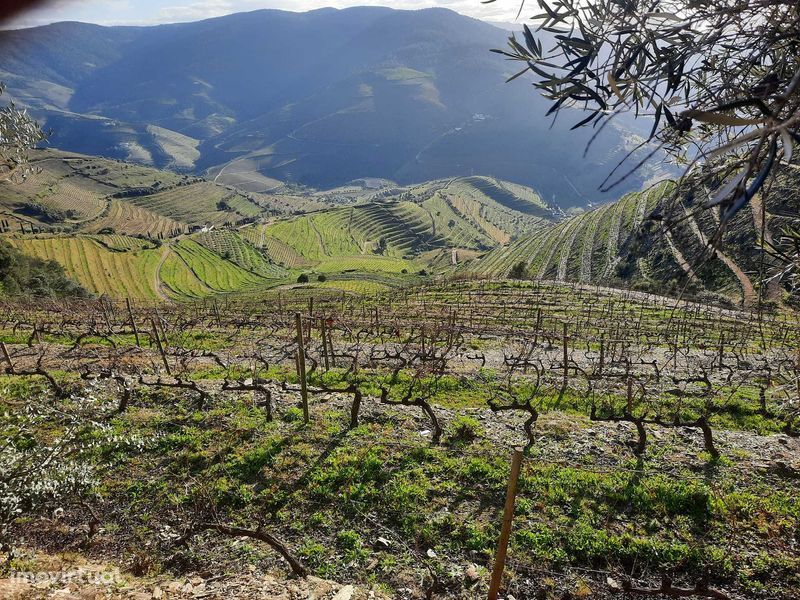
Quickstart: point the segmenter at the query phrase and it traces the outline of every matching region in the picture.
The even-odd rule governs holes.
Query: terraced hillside
[[[60,235],[10,236],[6,238],[13,245],[28,254],[44,259],[54,260],[64,267],[68,275],[96,295],[147,300],[191,300],[220,294],[245,292],[272,287],[285,280],[287,272],[269,263],[253,248],[233,233],[220,236],[205,235],[161,244],[127,236],[115,235]]]
[[[218,294],[247,292],[308,279],[308,285],[363,292],[404,284],[431,273],[445,273],[487,251],[554,222],[554,214],[532,189],[485,177],[464,177],[403,187],[385,180],[363,179],[328,192],[282,186],[273,193],[244,192],[203,179],[111,160],[50,150],[33,153],[35,170],[23,184],[0,183],[0,230],[27,253],[53,258],[93,293],[147,299],[192,299]]]
[[[88,233],[107,231],[119,232],[129,235],[140,235],[145,237],[162,239],[176,236],[186,232],[188,228],[186,224],[123,200],[112,199],[102,215],[82,227],[82,231]]]
[[[30,238],[10,238],[9,241],[16,247],[31,255],[44,259],[54,260],[64,266],[68,275],[94,294],[116,297],[129,297],[148,300],[165,299],[159,288],[158,273],[162,253],[161,249],[144,249],[132,251],[116,251],[111,249],[96,238],[80,236],[53,236]]]
[[[478,253],[508,242],[524,232],[539,228],[554,221],[553,213],[532,190],[483,177],[470,177],[432,182],[408,188],[392,188],[376,193],[370,201],[246,228],[242,233],[253,245],[267,253],[271,261],[287,268],[310,268],[322,272],[342,272],[356,270],[399,272],[423,268],[448,272],[460,259],[472,258]]]
[[[621,216],[620,207],[626,207],[630,204],[636,205],[638,199],[628,196],[616,204],[607,205],[593,211],[574,216],[546,229],[522,236],[513,243],[491,252],[475,264],[469,266],[469,270],[489,274],[507,274],[516,264],[524,263],[528,274],[541,278],[568,280],[576,279],[587,282],[598,281],[605,275],[618,251],[618,236],[613,234],[620,229],[616,219]],[[641,225],[640,221],[632,224],[635,228]]]
[[[0,220],[5,233],[62,232],[98,233],[110,232],[164,239],[187,233],[191,226],[220,225],[237,225],[260,217],[288,212],[290,204],[284,196],[276,197],[274,204],[269,196],[245,193],[201,179],[133,164],[54,150],[40,150],[32,153],[33,170],[23,182],[0,182]]]
[[[229,230],[215,230],[194,236],[195,241],[223,258],[232,262],[246,271],[268,278],[279,279],[287,276],[287,271],[268,259],[264,254],[256,249],[252,244],[237,233]]]
[[[728,224],[719,250],[709,249],[708,244],[718,231],[720,215],[715,211],[703,211],[693,217],[691,199],[677,209],[682,220],[668,231],[659,221],[647,218],[653,213],[667,210],[664,202],[673,185],[665,182],[644,192],[627,195],[620,200],[562,221],[551,227],[537,230],[462,267],[465,272],[504,277],[523,264],[525,277],[638,288],[661,292],[677,293],[683,290],[693,294],[710,294],[720,300],[731,300],[738,304],[750,305],[756,301],[762,267],[757,242],[761,216],[760,199],[756,198],[749,210],[743,210]],[[798,172],[792,170],[783,174],[772,197],[775,204],[798,204],[797,184]],[[786,223],[776,206],[766,206],[767,236],[773,237]],[[766,297],[777,301],[781,289],[772,284],[766,291]]]

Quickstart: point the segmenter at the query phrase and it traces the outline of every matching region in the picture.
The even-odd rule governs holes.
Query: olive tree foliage
[[[0,108],[0,181],[18,181],[25,178],[31,169],[28,160],[28,150],[35,147],[39,143],[47,139],[47,135],[35,120],[25,110],[21,110],[11,101],[7,106]],[[4,90],[4,86],[0,83],[0,95]]]
[[[9,389],[0,389],[0,395],[6,399],[0,409],[0,552],[6,552],[9,558],[13,556],[14,534],[13,525],[18,519],[55,511],[60,512],[86,499],[97,482],[98,474],[97,457],[118,450],[143,448],[142,439],[117,433],[109,422],[116,406],[106,401],[100,391],[89,386],[62,398],[37,386],[32,386],[27,393],[20,394]]]
[[[510,38],[508,48],[494,51],[525,65],[511,80],[531,72],[541,93],[554,102],[548,114],[556,115],[567,107],[583,109],[572,128],[594,127],[598,133],[622,112],[653,120],[648,138],[607,176],[600,189],[608,191],[648,161],[665,153],[685,169],[671,201],[655,218],[668,226],[696,211],[716,210],[720,227],[713,243],[718,243],[726,226],[758,193],[767,194],[782,163],[791,164],[800,126],[800,3],[795,0],[530,0],[519,9],[537,6],[532,28],[525,24],[522,39]],[[784,274],[793,275],[800,264],[800,227],[788,229],[767,251],[780,258]]]

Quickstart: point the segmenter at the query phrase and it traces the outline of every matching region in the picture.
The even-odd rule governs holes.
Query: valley
[[[513,16],[515,3],[414,0],[362,7],[338,0],[336,10],[311,0],[285,10],[238,10],[281,5],[247,0],[187,4],[84,1],[43,3],[5,23],[17,3],[0,9],[0,240],[0,598],[16,600],[631,600],[642,597],[729,600],[800,600],[800,177],[796,149],[800,141],[800,9],[792,0],[673,2],[542,0]]]
[[[459,177],[405,186],[387,180],[361,179],[327,191],[276,182],[268,192],[251,192],[207,179],[125,162],[47,149],[33,155],[34,170],[22,184],[0,183],[0,236],[29,255],[57,261],[73,279],[95,295],[156,301],[201,299],[223,294],[246,294],[274,288],[299,286],[366,293],[422,283],[431,278],[520,278],[615,286],[676,296],[682,295],[731,306],[752,306],[762,292],[764,301],[781,304],[785,299],[777,284],[759,291],[761,263],[756,242],[761,214],[745,210],[726,229],[722,248],[714,256],[706,254],[707,241],[715,235],[719,219],[712,213],[683,220],[668,231],[651,216],[663,211],[673,185],[666,182],[568,217],[548,204],[531,188],[482,176]],[[781,203],[765,207],[767,233],[777,237],[789,221],[778,212],[796,204],[796,171],[790,169],[781,174]]]
[[[553,221],[556,214],[530,189],[477,176],[432,182],[405,188],[389,182],[365,182],[328,191],[294,190],[284,186],[267,194],[247,192],[198,178],[105,159],[47,150],[33,157],[34,172],[21,184],[1,184],[0,210],[5,240],[30,255],[59,262],[69,275],[95,295],[144,300],[192,300],[221,294],[244,293],[297,284],[298,277],[308,277],[308,286],[366,292],[415,283],[430,274],[443,273],[525,232]]]
[[[0,31],[0,47],[6,49],[0,79],[7,83],[7,96],[28,110],[53,133],[50,143],[56,148],[180,171],[256,193],[270,192],[284,182],[320,189],[335,188],[362,177],[385,179],[408,185],[477,174],[534,187],[548,204],[567,208],[615,198],[655,176],[671,173],[669,167],[647,167],[609,194],[596,191],[608,168],[637,145],[647,130],[624,116],[595,139],[588,163],[570,147],[542,143],[569,134],[575,148],[587,145],[591,135],[568,131],[581,114],[571,110],[554,123],[541,117],[548,102],[523,86],[502,85],[517,69],[488,50],[505,46],[507,31],[444,9],[410,11],[376,7],[356,7],[343,10],[323,9],[301,13],[265,10],[161,27],[104,27],[82,23],[60,23],[24,30]],[[315,39],[314,51],[301,41]]]

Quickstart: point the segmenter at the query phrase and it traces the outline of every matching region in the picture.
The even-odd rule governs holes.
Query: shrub
[[[303,413],[301,409],[297,407],[291,407],[285,411],[282,417],[282,421],[289,423],[301,421],[303,418]]]
[[[317,276],[317,281],[321,282],[325,282],[327,279],[327,277],[323,274],[321,274]]]
[[[526,276],[527,270],[527,266],[524,261],[520,261],[513,265],[509,272],[509,278],[514,279],[522,279]]]
[[[68,278],[62,266],[54,261],[47,261],[27,256],[6,242],[0,242],[0,289],[4,295],[29,295],[39,297],[46,297],[57,298],[69,296],[88,296],[89,292],[75,282]]]
[[[359,534],[352,530],[345,530],[338,533],[337,540],[338,545],[344,549],[349,550],[355,550],[360,548],[363,543]]]
[[[471,417],[462,415],[455,418],[450,425],[450,439],[454,442],[470,442],[477,438],[480,434],[482,429],[480,422]]]
[[[0,546],[10,547],[16,540],[12,539],[12,525],[19,519],[30,518],[66,504],[79,503],[98,482],[96,463],[98,453],[107,454],[129,448],[142,448],[141,440],[132,436],[120,436],[108,425],[98,420],[107,415],[103,402],[92,395],[74,395],[65,403],[48,394],[32,393],[25,399],[25,410],[13,413],[6,412],[0,413],[0,428],[3,432],[4,443],[0,449]]]
[[[301,274],[297,279],[297,283],[308,283],[309,281],[309,276],[306,274]]]

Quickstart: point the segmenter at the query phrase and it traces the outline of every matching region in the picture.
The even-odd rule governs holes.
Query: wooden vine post
[[[0,349],[1,347],[4,358],[8,365],[9,373],[13,374],[15,373],[14,366],[6,345],[5,342],[0,342]]]
[[[136,323],[133,312],[131,303],[129,298],[126,298],[126,304],[131,324],[133,331],[134,331],[135,339],[137,347],[141,347],[138,329]]]
[[[298,350],[297,352],[298,374],[301,386],[301,395],[304,423],[309,423],[308,396],[305,360],[304,343],[301,313],[295,313],[296,331]]]
[[[604,366],[605,360],[605,334],[601,334],[600,340],[599,359],[599,366],[598,375],[602,374]]]
[[[327,324],[327,340],[329,347],[329,353],[331,365],[336,369],[336,357],[334,349],[333,340],[333,330],[332,326],[334,320],[330,319]]]
[[[157,325],[155,319],[151,319],[151,323],[153,332],[153,337],[156,343],[164,365],[168,375],[172,375],[171,371],[164,348],[160,337]]]
[[[489,591],[488,600],[497,600],[502,580],[514,512],[518,481],[524,452],[515,449],[512,459],[511,472],[508,483],[506,500],[504,510],[502,529],[495,558]]]
[[[563,324],[563,387],[565,391],[567,389],[569,374],[569,364],[568,341],[568,335],[567,324],[566,320]]]
[[[309,341],[311,340],[313,324],[314,320],[313,318],[314,310],[314,297],[310,295],[309,300],[308,316],[309,316],[307,329],[307,333],[306,337]]]
[[[325,369],[326,373],[329,369],[328,347],[327,336],[326,320],[324,316],[320,320],[320,325],[322,341],[322,350],[324,362]]]

